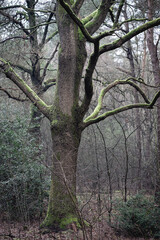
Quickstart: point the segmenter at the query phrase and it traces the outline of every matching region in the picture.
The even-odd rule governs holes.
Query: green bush
[[[133,236],[140,237],[160,237],[160,209],[155,203],[153,200],[147,198],[140,194],[138,194],[130,199],[125,203],[118,204],[116,208],[116,210],[119,212],[116,214],[117,218],[117,226],[119,230]]]
[[[35,139],[29,134],[27,124],[25,120],[16,119],[12,121],[8,120],[0,120],[0,213],[2,214],[6,213],[10,219],[29,220],[34,217],[38,217],[42,214],[44,198],[48,197],[47,191],[48,187],[49,180],[45,178],[44,173],[44,167],[39,161],[41,158],[40,149],[38,149],[35,143]]]

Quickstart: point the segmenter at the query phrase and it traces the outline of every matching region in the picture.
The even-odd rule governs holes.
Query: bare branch
[[[102,53],[107,52],[115,49],[120,47],[121,46],[126,42],[132,38],[148,29],[156,26],[160,25],[160,18],[156,18],[158,19],[155,19],[151,21],[149,21],[133,30],[128,33],[122,37],[108,44],[106,44],[102,46],[101,46],[100,50],[100,54],[104,54]]]
[[[51,21],[49,22],[42,22],[39,24],[37,24],[31,27],[25,29],[28,30],[32,30],[33,33],[38,27],[45,26],[47,26],[51,24],[56,23],[55,21]]]
[[[25,36],[12,36],[14,37],[10,37],[2,41],[0,41],[0,44],[2,44],[6,42],[7,41],[9,41],[13,39],[21,39],[26,40],[30,39]]]
[[[156,44],[156,50],[158,47],[158,45],[160,41],[160,36],[159,34]]]
[[[34,9],[26,7],[22,5],[14,5],[10,6],[0,7],[0,10],[4,11],[2,10],[4,10],[16,8],[21,8],[25,10],[26,11],[38,12],[45,13],[51,13],[55,11],[48,9],[49,10],[38,9]]]
[[[31,69],[29,69],[21,65],[12,63],[13,62],[9,62],[11,66],[15,67],[27,73],[31,74],[32,73]]]
[[[143,22],[149,19],[145,18],[129,18],[131,19],[127,19],[122,22],[118,24],[118,27],[121,27],[123,24],[131,22],[138,22],[143,21]]]
[[[22,102],[29,100],[27,98],[23,99],[19,98],[21,97],[16,97],[10,94],[7,89],[5,89],[0,86],[0,91],[2,91],[7,94],[8,97],[14,100]]]
[[[58,34],[58,31],[56,31],[48,37],[45,42],[46,43],[48,43],[52,38]]]
[[[0,7],[0,10],[5,10],[17,8],[21,8],[25,9],[26,8],[22,5],[12,5],[10,6]]]
[[[56,85],[56,79],[50,79],[44,82],[44,86],[42,90],[44,93],[46,91],[51,87],[55,85]]]
[[[8,18],[9,20],[10,21],[20,26],[23,31],[23,33],[24,31],[27,36],[31,35],[30,34],[28,31],[21,22],[15,19],[7,13],[6,13],[1,10],[0,9],[0,14],[3,15],[3,16]]]
[[[49,59],[46,64],[43,71],[42,77],[42,81],[43,81],[46,75],[47,69],[50,63],[54,57],[57,51],[59,44],[58,42],[56,46],[56,47]]]
[[[40,45],[42,45],[42,47],[45,43],[46,38],[48,31],[49,24],[47,24],[45,27],[44,34],[43,32],[43,37]],[[50,23],[52,18],[54,14],[55,13],[51,12],[47,21],[48,22],[46,23]]]
[[[114,24],[116,25],[118,23],[120,15],[122,11],[122,9],[126,0],[121,0],[121,1],[119,5],[119,6],[115,20]]]
[[[152,108],[155,104],[157,100],[160,96],[160,91],[158,91],[155,95],[150,104],[150,105]]]
[[[99,42],[96,44],[94,44],[94,51],[92,55],[90,57],[88,66],[86,70],[86,73],[84,78],[85,90],[85,95],[81,106],[81,110],[82,114],[85,114],[89,107],[91,99],[92,99],[93,94],[92,77],[96,64],[98,60],[99,54]]]

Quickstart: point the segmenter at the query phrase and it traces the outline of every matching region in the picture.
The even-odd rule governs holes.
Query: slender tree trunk
[[[34,8],[35,10],[36,1],[34,0],[26,0],[28,9],[28,17],[30,32],[30,42],[31,52],[30,56],[31,66],[32,66],[30,75],[31,77],[32,84],[38,88],[40,88],[41,84],[40,69],[40,57],[39,55],[40,51],[38,41],[36,22],[36,18]]]
[[[149,52],[150,53],[152,66],[153,74],[155,82],[155,83],[158,87],[160,83],[160,63],[158,57],[157,44],[154,43],[154,35],[153,28],[152,28],[147,31],[147,41]],[[158,98],[157,103],[157,143],[157,163],[156,170],[157,168],[156,179],[155,198],[155,199],[159,205],[160,203],[160,98]],[[154,4],[152,0],[148,0],[148,17],[151,21],[153,18],[153,6]]]
[[[141,178],[142,172],[142,151],[141,136],[140,119],[140,109],[135,109],[136,123],[136,129],[137,127],[136,136],[136,149],[138,161],[138,171],[137,175],[138,179],[138,189],[141,190],[142,188],[142,176]],[[130,57],[129,59],[130,65],[132,76],[132,77],[136,77],[135,71],[134,62],[132,51],[131,45],[129,40],[128,45],[130,45]],[[138,103],[139,101],[139,97],[137,92],[135,89],[134,94],[135,102]]]
[[[98,150],[97,139],[95,129],[93,128],[94,137],[95,143],[95,152],[96,168],[96,174],[97,172],[96,183],[97,183],[96,186],[97,203],[98,217],[98,236],[99,236],[98,240],[100,240],[101,233],[100,220],[102,210],[101,203],[101,184],[100,173],[100,169],[98,155]]]
[[[40,57],[39,55],[40,51],[38,41],[38,36],[37,29],[36,25],[37,25],[36,21],[36,17],[34,9],[35,9],[36,1],[34,0],[26,0],[27,5],[28,9],[28,19],[30,35],[29,37],[30,41],[30,59],[31,65],[30,76],[34,91],[35,90],[38,94],[42,86],[41,85],[40,66]],[[31,110],[30,131],[33,135],[35,138],[37,146],[40,146],[42,143],[40,127],[41,121],[43,115],[42,114],[34,105],[35,104],[31,104]]]
[[[106,143],[105,138],[103,133],[97,123],[96,125],[98,130],[101,136],[104,147],[105,159],[106,163],[106,167],[108,179],[108,189],[109,199],[108,214],[109,220],[109,224],[111,224],[112,207],[112,205],[113,192],[112,185],[112,179],[110,167],[109,162],[107,151]]]
[[[152,130],[151,125],[151,112],[146,111],[144,112],[145,116],[145,132],[146,134],[144,138],[144,133],[143,136],[143,141],[142,141],[144,146],[145,152],[145,160],[147,164],[149,163],[151,155],[151,134]],[[141,72],[142,79],[145,79],[146,64],[147,52],[147,34],[148,33],[144,32],[144,37],[143,52],[142,69],[142,74]],[[143,89],[143,91],[147,93],[148,90],[146,86],[144,84]],[[144,145],[144,139],[145,139],[146,143]]]
[[[137,175],[138,179],[138,189],[141,190],[142,186],[141,171],[142,173],[142,150],[141,137],[140,120],[140,109],[136,108],[138,109],[135,109],[136,121],[136,129],[137,127],[136,136],[136,149],[138,161],[138,171]],[[133,53],[131,42],[130,39],[127,43],[127,57],[129,61],[130,67],[130,69],[132,77],[136,77],[135,67]],[[139,97],[137,92],[135,89],[134,94],[135,102],[138,103],[139,101]],[[126,10],[126,6],[125,4],[124,16],[126,20],[128,20],[127,12]],[[128,22],[126,22],[125,27],[126,25],[126,31],[129,32],[129,26]]]

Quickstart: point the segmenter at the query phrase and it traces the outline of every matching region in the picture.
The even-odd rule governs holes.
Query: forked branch
[[[128,33],[123,36],[124,37],[119,38],[116,40],[108,44],[105,44],[100,47],[100,49],[99,53],[102,54],[109,51],[116,49],[120,47],[125,43],[137,35],[153,27],[160,25],[160,18],[156,18],[158,19],[155,19],[151,21],[149,21],[136,28],[132,30]]]
[[[136,80],[132,78],[129,78],[125,80],[117,80],[110,84],[106,87],[102,89],[98,99],[98,103],[94,110],[84,121],[84,128],[94,123],[101,122],[99,121],[103,120],[108,117],[113,115],[124,111],[127,110],[135,108],[149,108],[147,109],[153,108],[157,100],[160,96],[160,92],[159,90],[151,101],[150,101],[142,90],[138,85],[131,81],[132,80]],[[144,103],[139,103],[131,104],[124,106],[111,110],[99,115],[99,114],[102,109],[103,104],[103,100],[106,94],[111,89],[117,86],[118,85],[125,85],[127,84],[131,86],[138,91],[144,100]]]
[[[108,0],[109,1],[103,0],[102,0],[100,5],[99,8],[92,13],[84,19],[81,21],[76,15],[70,6],[63,0],[59,0],[59,1],[61,5],[66,11],[72,19],[75,22],[82,32],[87,41],[94,43],[98,42],[101,39],[112,34],[115,31],[113,30],[104,32],[103,34],[100,34],[95,37],[92,37],[91,34],[92,34],[97,31],[97,30],[103,22],[106,16],[109,11],[110,6],[112,5],[112,1]]]

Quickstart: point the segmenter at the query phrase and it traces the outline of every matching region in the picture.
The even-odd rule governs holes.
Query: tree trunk
[[[73,127],[72,123],[65,119],[63,124],[56,124],[51,128],[52,133],[53,145],[53,163],[51,175],[52,176],[51,183],[50,196],[48,210],[46,218],[41,226],[44,226],[56,230],[64,229],[66,227],[70,224],[74,222],[78,223],[76,203],[76,171],[78,150],[80,139],[81,133],[76,133],[77,130]]]
[[[39,88],[40,88],[41,84],[40,69],[40,57],[39,55],[40,51],[38,43],[37,29],[36,24],[37,26],[36,20],[36,16],[34,11],[36,3],[36,1],[34,0],[26,0],[28,9],[28,17],[30,32],[30,46],[31,48],[30,53],[31,51],[30,55],[31,67],[32,65],[30,76],[31,76],[31,80],[34,87]]]
[[[56,86],[55,102],[52,111],[51,127],[53,144],[53,155],[52,178],[49,201],[47,216],[41,226],[57,230],[63,229],[75,221],[79,226],[79,216],[77,212],[76,201],[76,172],[78,149],[80,143],[81,133],[80,123],[81,123],[83,117],[79,110],[79,90],[84,64],[86,59],[85,40],[79,33],[78,28],[65,11],[58,3],[57,6],[57,19],[60,41],[58,75]]]
[[[137,175],[138,181],[138,190],[141,190],[142,186],[142,181],[141,177],[142,173],[142,148],[141,139],[140,116],[140,109],[136,108],[138,109],[135,109],[136,125],[137,130],[136,131],[136,148],[138,163],[138,170]],[[127,43],[127,57],[129,61],[130,67],[131,76],[135,78],[136,76],[135,66],[134,62],[133,51],[130,39]],[[127,21],[128,19],[126,7],[126,3],[125,6],[124,16],[126,21],[125,27],[126,25],[126,31],[129,32],[129,25]],[[134,94],[135,102],[138,103],[139,101],[139,97],[137,92],[135,89]]]
[[[155,44],[154,41],[154,35],[153,28],[152,28],[147,31],[147,41],[149,52],[150,53],[152,66],[153,74],[156,86],[158,87],[160,83],[160,63],[159,61],[157,48],[158,44]],[[156,177],[156,182],[155,195],[155,199],[158,204],[160,204],[160,98],[158,98],[157,103],[157,159],[156,164],[157,162],[156,170],[157,168]],[[151,21],[153,18],[153,8],[154,4],[152,0],[148,0],[148,17]]]

